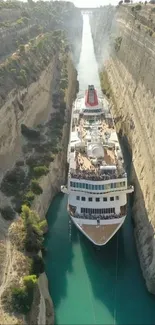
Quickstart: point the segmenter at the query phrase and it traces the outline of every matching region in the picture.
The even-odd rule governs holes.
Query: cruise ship
[[[126,218],[127,194],[134,192],[133,186],[128,186],[127,179],[127,175],[124,168],[124,163],[121,149],[115,129],[112,114],[111,116],[109,103],[103,95],[99,95],[93,85],[89,85],[84,94],[79,94],[73,105],[71,122],[70,137],[68,149],[68,162],[69,166],[68,177],[68,182],[67,186],[61,185],[61,191],[68,194],[68,212],[73,222],[80,231],[92,242],[98,246],[105,245],[117,232],[123,224]]]

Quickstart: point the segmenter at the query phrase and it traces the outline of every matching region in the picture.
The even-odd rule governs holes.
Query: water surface
[[[129,215],[120,231],[107,245],[98,250],[69,222],[68,214],[66,210],[67,201],[67,197],[60,194],[56,196],[50,207],[47,215],[49,226],[49,232],[45,241],[45,245],[47,249],[46,261],[46,270],[49,281],[50,292],[54,302],[57,324],[117,324],[121,325],[126,324],[155,324],[155,298],[147,292],[141,272],[137,256],[133,234],[132,224]]]

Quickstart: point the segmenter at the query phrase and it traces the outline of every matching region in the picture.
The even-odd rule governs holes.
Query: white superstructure
[[[84,95],[79,95],[73,106],[71,124],[70,139],[68,149],[68,161],[69,165],[68,182],[68,186],[61,186],[61,191],[68,194],[68,210],[71,218],[75,224],[83,234],[95,244],[100,246],[105,244],[109,241],[122,225],[126,217],[127,194],[133,192],[133,187],[127,185],[127,176],[123,166],[123,161],[122,152],[119,144],[112,117],[110,112],[108,103],[103,96],[97,97],[97,93],[92,84]]]

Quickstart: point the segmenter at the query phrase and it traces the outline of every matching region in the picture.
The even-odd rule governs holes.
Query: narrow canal
[[[133,234],[130,208],[129,206],[128,216],[122,228],[112,240],[104,247],[98,250],[70,223],[67,211],[67,196],[59,193],[53,201],[49,209],[47,216],[49,227],[49,231],[45,240],[45,245],[47,252],[45,260],[50,292],[54,303],[57,325],[81,324],[105,324],[109,325],[116,324],[120,325],[129,324],[155,324],[155,297],[149,294],[145,288],[137,256]],[[84,22],[82,50],[78,69],[80,86],[80,90],[84,90],[88,84],[93,84],[99,89],[100,85],[88,18],[85,15]]]

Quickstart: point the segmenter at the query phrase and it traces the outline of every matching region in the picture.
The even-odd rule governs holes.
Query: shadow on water
[[[61,299],[65,298],[66,294],[66,286],[67,288],[66,279],[66,272],[73,272],[72,263],[73,253],[71,240],[70,242],[69,237],[69,228],[68,215],[66,209],[66,200],[62,199],[64,198],[63,194],[58,194],[54,199],[52,204],[49,209],[47,214],[47,218],[49,229],[48,233],[45,237],[45,246],[47,250],[46,257],[45,255],[46,272],[49,279],[49,289],[52,296],[54,295],[54,301],[55,305],[59,304]],[[76,242],[76,236],[75,239]]]

